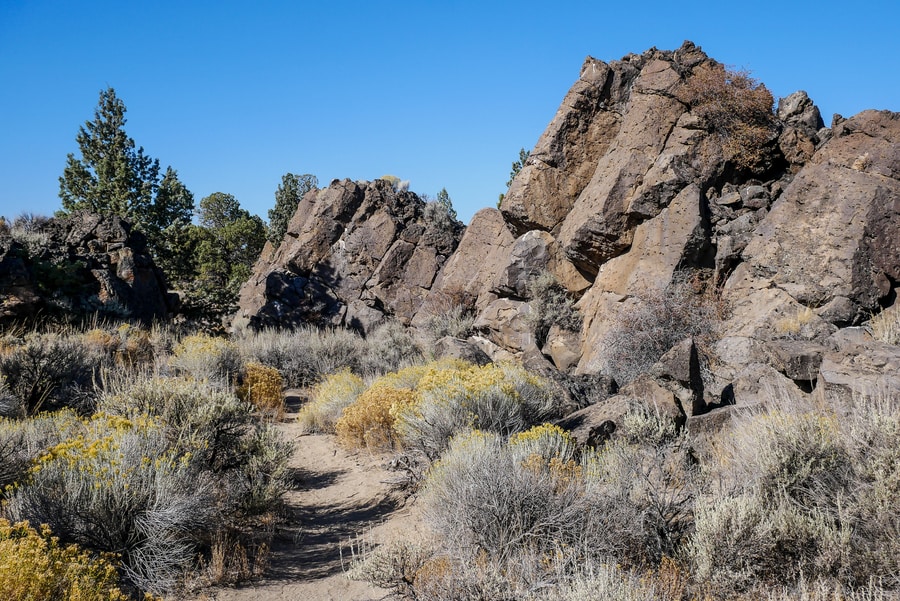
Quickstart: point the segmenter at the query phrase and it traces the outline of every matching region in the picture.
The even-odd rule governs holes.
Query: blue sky
[[[128,107],[126,132],[150,155],[175,168],[197,200],[217,190],[235,195],[246,209],[265,218],[283,173],[314,173],[324,185],[334,178],[371,179],[390,173],[411,181],[411,190],[432,195],[445,186],[465,222],[480,208],[494,205],[520,147],[531,148],[549,122],[587,55],[610,61],[651,48],[673,49],[689,38],[722,63],[748,68],[779,97],[804,88],[819,106],[827,124],[834,112],[849,116],[869,107],[900,111],[900,1],[748,3],[712,2],[485,2],[228,2],[169,2],[0,0],[0,112],[4,119],[0,143],[0,213],[10,217],[25,211],[49,214],[59,208],[58,181],[80,125],[92,117],[100,89],[112,85]]]

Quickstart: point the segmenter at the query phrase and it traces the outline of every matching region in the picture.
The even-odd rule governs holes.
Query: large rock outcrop
[[[154,264],[143,235],[132,230],[129,222],[114,216],[107,217],[80,211],[63,218],[55,218],[29,225],[28,229],[0,235],[0,322],[9,323],[25,320],[39,314],[77,316],[97,315],[138,320],[147,324],[155,320],[164,320],[176,308],[174,297],[167,294],[164,276]]]
[[[746,155],[762,157],[756,164],[742,156],[742,147],[695,101],[697,86],[707,85],[709,73],[722,67],[689,41],[676,51],[651,51],[607,63],[588,57],[575,83],[514,181],[497,212],[487,209],[476,215],[462,244],[438,277],[422,307],[428,307],[457,289],[471,295],[483,342],[493,344],[496,354],[535,358],[531,327],[535,320],[526,282],[538,272],[549,271],[571,293],[584,322],[580,332],[553,331],[553,339],[540,349],[560,368],[587,375],[603,368],[606,334],[652,299],[669,298],[673,286],[687,282],[729,311],[717,331],[709,369],[717,383],[706,390],[707,401],[754,403],[759,396],[747,382],[767,381],[766,387],[796,386],[800,395],[819,382],[833,382],[842,351],[834,343],[836,330],[861,323],[896,299],[900,266],[900,114],[870,110],[825,128],[818,109],[803,91],[780,100]]]
[[[293,325],[302,322],[353,325],[365,330],[387,315],[418,328],[453,304],[464,303],[476,314],[474,344],[493,359],[518,358],[533,367],[589,376],[607,369],[605,340],[622,322],[688,294],[692,301],[668,311],[693,311],[704,302],[722,321],[715,330],[665,332],[680,316],[655,324],[656,337],[679,336],[646,363],[634,381],[674,401],[691,420],[724,403],[755,405],[773,390],[786,399],[806,395],[812,388],[846,389],[853,373],[892,387],[897,379],[877,377],[878,366],[894,366],[895,354],[872,341],[850,345],[841,334],[895,301],[900,280],[900,114],[871,110],[825,127],[815,103],[801,90],[774,104],[766,89],[726,79],[724,68],[689,41],[674,51],[652,50],[606,63],[590,57],[497,210],[479,210],[466,230],[430,226],[415,195],[394,192],[387,183],[338,182],[303,199],[281,249],[260,262],[242,293],[239,323]],[[559,312],[548,317],[547,299],[533,299],[532,282],[548,271],[569,294],[583,325]],[[667,349],[676,357],[694,357],[676,345],[695,350],[704,367],[703,387],[692,370],[652,367]],[[869,358],[865,369],[854,369],[853,353]],[[728,110],[709,108],[724,96]]]
[[[389,317],[408,324],[419,309],[441,268],[456,248],[464,229],[461,224],[440,213],[439,206],[426,208],[426,203],[412,192],[396,190],[389,181],[359,182],[335,180],[325,189],[311,191],[301,201],[281,245],[273,252],[265,253],[255,266],[251,279],[241,288],[238,313],[233,321],[235,327],[295,326],[304,323],[323,325],[342,325],[366,331]]]

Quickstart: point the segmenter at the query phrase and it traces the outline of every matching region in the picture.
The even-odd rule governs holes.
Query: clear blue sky
[[[865,2],[799,1],[779,3],[658,1],[628,2],[376,2],[84,1],[0,0],[0,213],[10,217],[25,211],[50,214],[59,207],[58,180],[81,123],[92,118],[100,90],[112,85],[128,107],[126,132],[151,156],[176,169],[197,200],[217,190],[234,194],[248,210],[265,218],[283,173],[314,173],[324,185],[334,178],[371,179],[390,173],[411,181],[411,190],[432,195],[445,186],[465,222],[480,208],[494,205],[520,147],[531,148],[549,122],[587,55],[610,61],[652,47],[673,49],[689,38],[722,63],[750,69],[779,97],[804,88],[819,106],[827,124],[835,112],[848,116],[867,108],[900,110],[900,1]]]

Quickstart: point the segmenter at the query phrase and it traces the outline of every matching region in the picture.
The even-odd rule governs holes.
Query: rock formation
[[[132,231],[129,223],[118,217],[104,217],[86,212],[76,212],[64,218],[54,218],[35,225],[26,232],[7,232],[0,235],[0,323],[20,322],[40,314],[78,316],[98,315],[138,320],[148,324],[155,319],[165,319],[174,308],[175,301],[167,294],[164,277],[151,258],[143,235]]]
[[[816,388],[857,392],[867,384],[900,387],[896,379],[877,372],[898,362],[900,350],[876,342],[858,326],[895,300],[900,272],[900,114],[871,110],[825,127],[818,109],[803,91],[774,102],[766,90],[739,76],[726,79],[724,68],[688,41],[675,51],[652,50],[607,63],[590,58],[498,208],[479,211],[465,230],[437,231],[422,219],[422,206],[412,194],[394,192],[387,183],[338,182],[303,199],[286,239],[272,260],[261,261],[243,292],[240,319],[258,326],[307,322],[369,326],[387,315],[418,328],[450,302],[464,302],[475,312],[478,334],[469,341],[493,359],[518,358],[539,369],[539,361],[576,376],[604,372],[611,333],[642,308],[675,303],[673,291],[686,289],[721,318],[713,336],[689,330],[670,343],[682,366],[676,369],[655,354],[635,383],[621,382],[620,404],[643,389],[690,423],[722,403],[754,404],[773,391],[788,398]],[[558,323],[536,338],[537,306],[531,297],[530,281],[548,271],[570,294],[581,317],[581,328]],[[704,365],[704,385],[698,385],[696,366],[684,356]],[[674,321],[678,311],[694,311],[696,304],[672,308]],[[599,416],[614,424],[612,413]]]
[[[463,230],[462,225],[441,212],[439,206],[429,207],[414,193],[396,190],[389,181],[359,182],[334,180],[328,188],[310,191],[301,201],[281,245],[258,262],[249,281],[241,289],[238,313],[233,322],[234,327],[295,326],[304,323],[352,327],[366,332],[389,316],[407,324],[419,309],[441,267],[456,248]]]

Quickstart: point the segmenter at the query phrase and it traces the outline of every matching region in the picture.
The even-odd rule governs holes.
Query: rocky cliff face
[[[174,300],[168,296],[163,275],[155,266],[147,249],[144,235],[133,231],[127,222],[117,217],[105,217],[85,212],[77,212],[67,217],[31,225],[26,231],[0,233],[0,323],[20,322],[37,314],[80,316],[97,315],[138,320],[148,324],[155,319],[165,319],[174,308]]]
[[[480,334],[470,341],[494,358],[513,357],[577,374],[601,373],[608,366],[610,332],[668,302],[678,286],[706,294],[704,303],[728,309],[705,353],[709,381],[702,391],[657,375],[687,369],[656,366],[632,386],[692,407],[686,414],[699,414],[718,402],[752,403],[766,389],[804,395],[815,383],[847,388],[854,377],[900,361],[896,347],[884,348],[856,326],[895,301],[900,271],[900,114],[870,110],[826,128],[817,108],[803,91],[779,100],[773,113],[769,93],[736,76],[726,79],[721,66],[688,41],[676,51],[652,50],[605,64],[590,57],[498,209],[478,211],[460,239],[456,230],[439,236],[421,219],[421,206],[409,195],[394,193],[381,183],[340,182],[305,198],[292,222],[288,240],[271,260],[261,262],[242,296],[242,318],[258,325],[307,321],[367,325],[387,314],[418,327],[453,299],[470,300]],[[576,299],[583,325],[576,333],[552,326],[544,339],[535,338],[535,309],[528,283],[547,271]]]
[[[304,323],[345,326],[367,331],[388,317],[408,324],[417,311],[443,265],[456,248],[463,229],[462,225],[407,191],[397,191],[388,181],[360,182],[334,180],[328,188],[312,191],[303,198],[278,249],[264,251],[250,279],[241,290],[238,313],[232,324],[256,327],[274,326],[289,327]]]

